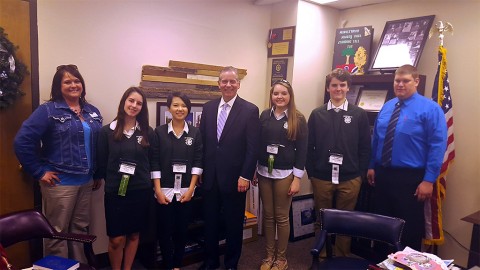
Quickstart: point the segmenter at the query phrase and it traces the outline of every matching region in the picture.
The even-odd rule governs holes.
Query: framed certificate
[[[386,100],[388,90],[375,90],[361,89],[360,92],[358,100],[357,105],[367,111],[376,112],[380,111],[382,107]]]

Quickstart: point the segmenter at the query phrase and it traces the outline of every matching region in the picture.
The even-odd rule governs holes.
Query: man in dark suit
[[[225,225],[226,249],[224,263],[226,269],[236,269],[241,254],[243,235],[244,216],[246,196],[246,192],[250,186],[250,182],[253,178],[256,164],[259,139],[259,109],[253,104],[241,98],[237,94],[240,84],[237,68],[226,67],[220,72],[218,84],[223,97],[204,104],[200,126],[204,148],[204,169],[202,178],[206,247],[205,262],[200,269],[214,269],[219,268],[219,241],[220,221]]]

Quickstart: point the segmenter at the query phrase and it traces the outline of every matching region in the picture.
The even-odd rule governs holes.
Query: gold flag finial
[[[439,21],[439,22],[434,25],[430,30],[429,34],[429,38],[431,38],[432,37],[434,33],[438,33],[438,37],[440,41],[440,46],[443,46],[444,34],[450,32],[453,36],[453,32],[454,30],[452,24],[448,22]]]

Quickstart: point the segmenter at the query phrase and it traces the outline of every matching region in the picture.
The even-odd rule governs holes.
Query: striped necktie
[[[226,102],[223,106],[222,104],[222,108],[219,115],[217,123],[217,140],[219,141],[221,135],[226,122],[227,116],[227,109],[229,106],[228,102],[227,104]]]
[[[393,143],[396,126],[399,118],[401,109],[403,103],[404,102],[400,101],[396,103],[395,108],[392,114],[387,127],[387,131],[385,137],[382,152],[381,162],[382,166],[387,167],[391,165]]]

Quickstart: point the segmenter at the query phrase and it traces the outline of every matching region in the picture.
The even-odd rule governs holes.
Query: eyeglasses
[[[288,81],[284,79],[280,79],[282,80],[278,80],[273,83],[272,86],[276,84],[284,83],[285,84],[291,88],[292,88],[292,87],[289,81]]]
[[[72,64],[67,64],[69,65],[61,65],[57,66],[57,71],[61,69],[70,68],[74,68],[72,69],[78,70],[78,67],[77,66]]]

